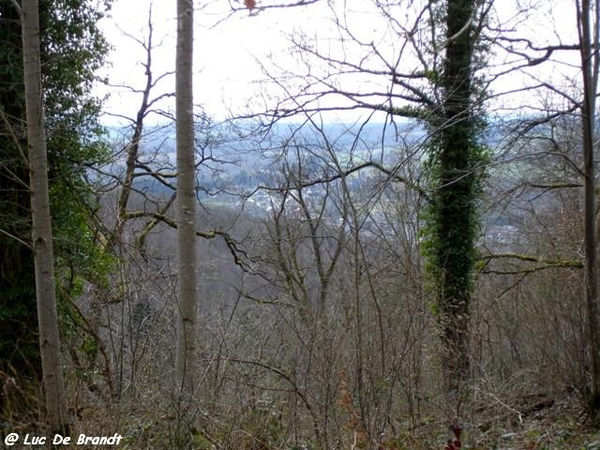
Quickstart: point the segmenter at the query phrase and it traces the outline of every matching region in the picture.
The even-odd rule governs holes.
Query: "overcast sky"
[[[288,42],[283,35],[298,29],[309,35],[332,36],[332,23],[322,20],[327,10],[325,1],[304,7],[263,11],[256,15],[250,15],[244,10],[231,15],[231,4],[238,6],[225,0],[196,1],[195,24],[195,99],[211,116],[224,117],[232,107],[236,113],[248,108],[256,110],[263,106],[266,79],[261,70],[261,64],[293,65]],[[173,70],[175,62],[176,4],[175,0],[114,0],[110,16],[100,24],[113,47],[110,57],[110,64],[103,71],[112,84],[131,86],[140,90],[144,84],[144,69],[139,61],[145,60],[144,50],[134,39],[148,41],[148,14],[152,3],[152,19],[154,34],[153,70],[155,78],[166,72]],[[576,40],[573,2],[569,0],[497,0],[495,6],[512,26],[519,27],[522,34],[535,40],[544,35],[564,43],[572,43]],[[140,97],[124,88],[112,87],[100,91],[109,95],[106,111],[133,117],[140,103]],[[380,33],[381,27],[377,27],[371,17],[357,15],[356,28],[365,35]],[[540,66],[531,70],[533,78],[552,75],[557,82],[564,81],[566,66],[548,73],[548,68]],[[155,95],[174,91],[174,77],[170,76],[157,86]],[[513,79],[507,79],[494,87],[496,93],[516,85]],[[537,9],[530,14],[518,9],[526,3],[536,5]],[[172,99],[161,104],[164,109],[172,108]]]
[[[261,86],[256,82],[264,78],[258,61],[266,62],[273,55],[281,59],[289,45],[282,36],[281,30],[292,29],[301,21],[310,21],[306,7],[290,10],[266,11],[250,16],[245,10],[232,14],[227,0],[212,1],[203,9],[195,9],[195,101],[204,107],[209,114],[222,117],[227,114],[229,108],[243,110],[248,102],[258,101]],[[145,83],[144,70],[140,62],[145,59],[144,49],[133,38],[148,41],[148,11],[152,8],[154,44],[161,44],[153,53],[153,72],[155,77],[173,70],[175,64],[176,2],[172,0],[115,0],[109,17],[104,20],[101,25],[108,39],[114,48],[110,56],[110,64],[105,69],[103,75],[107,76],[112,84],[123,84],[141,88]],[[131,94],[127,89],[112,87],[101,92],[110,94],[106,109],[111,112],[133,116],[140,102],[139,95]],[[158,86],[156,94],[174,90],[174,77],[170,76]],[[315,13],[319,7],[313,4],[311,14]]]

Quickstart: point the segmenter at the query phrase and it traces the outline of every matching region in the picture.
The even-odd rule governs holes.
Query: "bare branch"
[[[584,267],[583,261],[579,260],[552,259],[548,259],[538,256],[515,253],[502,253],[498,254],[483,255],[480,259],[488,263],[493,260],[511,260],[536,263],[536,266],[530,268],[511,271],[495,270],[485,270],[485,273],[507,274],[530,273],[540,270],[544,270],[554,268],[565,268],[578,269]]]

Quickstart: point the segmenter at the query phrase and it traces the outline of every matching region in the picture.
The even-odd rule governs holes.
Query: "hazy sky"
[[[261,64],[293,67],[294,61],[284,34],[299,30],[312,37],[319,34],[321,48],[334,45],[335,28],[330,21],[322,20],[327,14],[327,1],[302,7],[261,11],[258,15],[249,15],[246,10],[231,14],[231,5],[240,6],[235,0],[196,0],[195,24],[195,99],[211,116],[224,117],[231,107],[237,112],[247,109],[260,110],[263,106],[267,83],[267,79],[261,71]],[[176,2],[172,0],[115,0],[109,17],[101,25],[114,48],[104,74],[109,77],[111,83],[141,89],[145,83],[144,70],[140,62],[146,58],[143,47],[134,39],[148,42],[148,15],[151,4],[155,49],[153,53],[153,73],[155,78],[174,69],[175,64]],[[567,0],[497,0],[495,6],[507,26],[519,30],[519,34],[538,42],[543,35],[556,42],[573,43],[576,38],[573,1]],[[101,91],[110,95],[106,107],[106,111],[133,117],[141,100],[140,96],[123,87],[112,87]],[[355,11],[353,27],[365,39],[372,35],[381,42],[385,39],[386,25],[367,15],[362,16]],[[533,66],[526,77],[531,84],[541,77],[552,77],[553,82],[569,84],[565,74],[573,70],[566,64],[558,65],[549,71],[548,66]],[[156,86],[155,95],[174,91],[174,76],[169,76]],[[508,90],[517,85],[516,78],[506,78],[494,86],[494,93]],[[489,67],[506,62],[506,56],[497,53]],[[172,98],[159,104],[162,109],[172,109]],[[393,43],[384,43],[380,48],[393,50]],[[361,2],[352,2],[353,8],[361,7]],[[576,60],[577,53],[569,57]],[[398,41],[392,37],[387,41]]]
[[[264,11],[257,15],[250,16],[245,10],[232,14],[227,0],[210,1],[203,9],[197,8],[195,14],[195,101],[204,107],[208,113],[218,116],[225,116],[229,108],[243,109],[248,102],[258,102],[260,86],[256,81],[264,78],[258,61],[266,62],[273,55],[278,58],[285,57],[286,49],[289,45],[281,35],[281,30],[291,29],[303,21],[310,21],[307,6],[290,10]],[[148,41],[148,13],[152,4],[153,41],[158,46],[153,53],[153,73],[155,78],[174,69],[175,62],[176,4],[175,0],[115,0],[109,18],[102,21],[102,27],[114,48],[110,56],[110,65],[105,68],[104,73],[112,84],[119,84],[142,88],[145,82],[144,69],[140,62],[146,58],[143,47],[133,39]],[[122,114],[133,116],[140,102],[140,97],[123,88],[112,87],[107,90],[110,95],[106,110]],[[174,90],[174,76],[169,76],[157,86],[156,95]],[[318,5],[312,5],[310,12],[314,15],[318,9]],[[164,108],[168,108],[172,101],[162,102]]]

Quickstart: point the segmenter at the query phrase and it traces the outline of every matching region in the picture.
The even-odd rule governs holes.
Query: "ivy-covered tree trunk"
[[[40,349],[42,362],[43,380],[47,414],[52,430],[64,432],[66,425],[66,397],[63,376],[55,287],[53,244],[49,194],[47,157],[44,112],[42,102],[39,13],[37,0],[24,0],[22,14],[22,33],[28,148],[30,179],[32,222],[32,240],[33,246]]]
[[[441,105],[432,122],[433,133],[430,162],[434,185],[429,214],[429,267],[433,276],[437,308],[443,343],[442,363],[447,392],[458,391],[469,374],[469,311],[475,262],[475,243],[478,227],[477,204],[481,190],[481,165],[483,157],[483,150],[476,140],[482,121],[476,117],[474,78],[476,68],[475,51],[478,38],[475,26],[477,0],[448,0],[446,6],[446,26],[444,63],[438,86],[441,94]]]

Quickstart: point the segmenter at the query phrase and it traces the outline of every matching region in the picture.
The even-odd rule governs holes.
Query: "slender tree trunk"
[[[179,318],[177,352],[177,380],[179,388],[190,395],[195,388],[196,344],[197,303],[196,250],[196,226],[195,222],[196,210],[194,139],[193,106],[193,0],[177,0],[178,19],[176,61],[176,127],[178,175],[177,180],[178,216],[179,276],[179,287],[178,298]]]
[[[592,27],[597,31],[598,21],[598,9],[600,2],[596,0],[595,5],[589,0],[582,0],[581,4],[577,3],[578,11],[578,23],[581,57],[583,84],[583,101],[581,107],[582,129],[583,134],[584,182],[584,237],[585,259],[585,303],[586,303],[592,373],[590,407],[597,413],[600,409],[600,342],[597,265],[596,218],[594,143],[595,101],[597,90],[599,56],[592,49],[592,42],[597,48],[598,38],[598,32],[591,33]],[[593,11],[596,15],[595,19],[590,18]]]
[[[35,270],[37,307],[39,326],[39,335],[47,413],[52,431],[60,431],[66,429],[66,398],[62,371],[60,342],[56,302],[53,246],[47,170],[48,172],[45,127],[45,120],[42,99],[40,51],[40,34],[38,0],[23,0],[22,25],[23,55],[28,147],[30,176],[32,220],[32,236]]]

